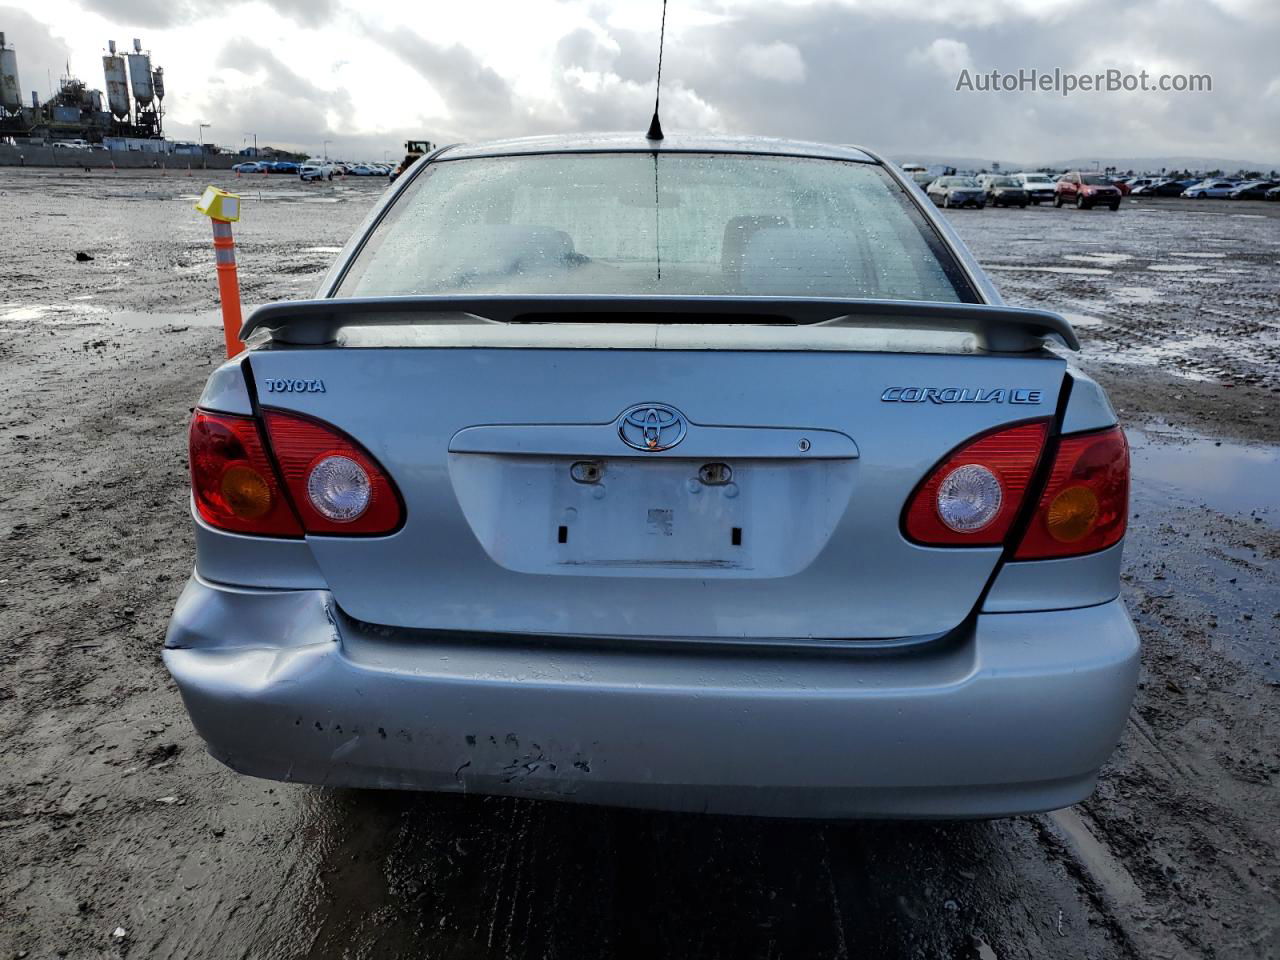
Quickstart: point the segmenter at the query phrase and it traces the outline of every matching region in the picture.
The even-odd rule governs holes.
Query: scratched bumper
[[[327,591],[262,591],[215,586],[192,578],[170,624],[164,656],[194,723],[215,757],[239,772],[273,779],[346,786],[488,793],[679,810],[808,817],[992,817],[1062,807],[1086,797],[1119,736],[1136,684],[1138,640],[1121,601],[1068,611],[981,615],[968,635],[938,648],[872,656],[686,651],[535,646],[474,638],[443,639],[360,628],[340,615]]]

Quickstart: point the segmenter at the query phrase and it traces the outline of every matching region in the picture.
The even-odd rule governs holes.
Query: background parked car
[[[297,174],[299,171],[299,164],[291,161],[277,161],[269,164],[269,173],[278,174]]]
[[[336,169],[333,164],[326,160],[311,158],[299,168],[299,177],[303,182],[323,180],[332,180]]]
[[[1143,193],[1163,197],[1179,197],[1189,187],[1198,181],[1194,179],[1168,179],[1155,184]]]
[[[261,161],[248,161],[235,164],[231,169],[238,173],[261,173],[268,168],[269,164]]]
[[[1261,180],[1253,180],[1239,184],[1228,193],[1228,198],[1233,200],[1248,199],[1264,199],[1268,190],[1280,185],[1277,181]]]
[[[1172,182],[1168,178],[1151,177],[1135,178],[1129,182],[1131,196],[1149,196],[1158,195],[1155,190],[1164,184]],[[1184,187],[1179,187],[1177,192],[1181,192]]]
[[[982,186],[973,177],[959,176],[947,176],[938,178],[929,184],[926,192],[935,204],[948,208],[972,206],[982,210],[986,204],[986,195]]]
[[[1182,192],[1181,196],[1194,199],[1213,198],[1226,198],[1232,189],[1237,185],[1238,181],[1223,179],[1205,179],[1188,187]]]
[[[1112,178],[1107,178],[1112,185],[1115,186],[1122,196],[1128,196],[1131,192],[1131,188],[1127,179],[1110,177]]]
[[[1014,175],[1014,179],[1018,181],[1027,192],[1030,202],[1037,205],[1042,202],[1052,201],[1054,197],[1054,182],[1048,175],[1038,172],[1021,172]]]
[[[1280,201],[1280,185],[1267,190],[1264,196],[1264,199],[1270,201]]]
[[[1128,179],[1126,182],[1129,194],[1139,195],[1144,193],[1151,187],[1158,183],[1162,182],[1167,178],[1155,177],[1134,177]]]
[[[977,180],[983,188],[987,201],[996,207],[1005,206],[1017,206],[1024,209],[1030,201],[1027,193],[1019,181],[1009,176],[987,174],[979,176]]]
[[[1108,178],[1100,174],[1084,173],[1074,171],[1063,175],[1055,185],[1054,204],[1056,208],[1068,203],[1074,203],[1079,209],[1089,209],[1096,205],[1104,205],[1113,211],[1118,210],[1121,199],[1121,192]]]

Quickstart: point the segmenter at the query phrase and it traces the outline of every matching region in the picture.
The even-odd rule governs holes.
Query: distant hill
[[[1280,170],[1280,160],[1267,161],[1212,157],[1169,156],[1165,157],[1104,157],[1074,158],[1055,162],[1053,166],[1057,168],[1092,168],[1095,160],[1103,167],[1113,167],[1123,170],[1147,171],[1156,172],[1162,168],[1169,169],[1199,171],[1220,170],[1230,173],[1240,170],[1259,170],[1265,172],[1272,170]]]
[[[937,166],[950,166],[960,170],[979,170],[990,169],[993,161],[998,162],[1001,170],[1014,172],[1026,169],[1034,169],[1023,166],[1021,161],[1013,161],[997,158],[979,158],[959,156],[948,156],[933,154],[911,154],[903,152],[891,154],[891,159],[900,165],[904,163],[916,163],[929,168]]]
[[[918,163],[927,167],[946,165],[962,170],[982,170],[991,168],[993,160],[999,163],[1001,170],[1012,172],[1045,168],[1054,170],[1093,169],[1096,162],[1100,170],[1108,167],[1139,172],[1157,172],[1161,169],[1199,171],[1220,170],[1231,173],[1241,170],[1280,171],[1280,159],[1269,162],[1257,160],[1248,161],[1230,158],[1174,156],[1162,157],[1119,157],[1102,155],[1053,160],[1049,162],[1030,162],[1000,158],[983,158],[897,152],[891,156],[898,163]]]

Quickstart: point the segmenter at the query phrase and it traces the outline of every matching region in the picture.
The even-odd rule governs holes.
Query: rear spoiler
[[[420,324],[434,322],[503,324],[568,322],[651,323],[741,323],[840,326],[972,333],[980,349],[996,352],[1023,352],[1038,349],[1048,337],[1075,351],[1081,346],[1069,322],[1059,314],[1035,309],[978,304],[860,299],[768,297],[543,295],[539,296],[423,296],[325,299],[279,302],[258,307],[243,325],[239,336],[243,340],[260,331],[268,331],[272,340],[287,344],[318,345],[334,342],[341,328],[355,326]]]

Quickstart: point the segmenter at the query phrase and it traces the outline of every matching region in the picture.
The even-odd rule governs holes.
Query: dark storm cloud
[[[679,4],[670,11],[663,76],[662,111],[666,129],[752,133],[867,144],[908,160],[912,154],[1045,162],[1093,156],[1217,155],[1280,163],[1280,69],[1273,50],[1280,29],[1280,5],[1271,0],[1078,0],[1059,13],[1034,16],[1013,2],[972,0],[963,14],[943,15],[934,7],[855,8],[836,2],[807,7],[762,2],[748,12],[734,6],[713,25],[685,27]],[[609,26],[611,8],[592,6],[589,22],[563,34],[544,66],[546,82],[531,90],[479,51],[363,21],[359,9],[347,4],[344,22],[421,77],[421,88],[396,91],[407,133],[443,141],[578,130],[645,129],[652,109],[658,37],[656,16],[651,29],[634,31]],[[259,78],[253,91],[211,77],[202,106],[227,129],[268,129],[275,141],[307,145],[344,136],[365,145],[351,130],[359,119],[349,94],[323,90],[289,66],[287,46],[275,54],[251,43],[228,44],[218,64]],[[1091,73],[1108,68],[1212,74],[1213,93],[1086,94],[957,92],[959,70],[1014,72],[1021,67]],[[190,16],[193,0],[81,0],[115,19]],[[264,0],[286,15],[319,25],[336,14],[344,0]],[[1106,31],[1082,39],[1072,23],[1106,24]],[[392,130],[366,140],[394,146],[403,133]],[[432,93],[445,105],[431,116]]]
[[[235,38],[225,44],[216,60],[220,73],[231,69],[257,81],[247,88],[227,84],[220,74],[212,81],[206,99],[209,121],[220,131],[250,131],[259,133],[259,146],[294,144],[320,153],[324,139],[336,139],[334,132],[351,129],[354,109],[350,95],[344,91],[325,90],[291,68],[273,52],[245,38]],[[235,133],[223,133],[223,142],[232,141],[229,145],[238,146]]]
[[[214,12],[225,12],[231,8],[242,4],[246,0],[226,0],[215,10],[211,10],[212,5],[194,0],[78,0],[84,9],[102,16],[114,25],[125,27],[167,27],[188,23]],[[338,0],[263,0],[267,5],[283,15],[305,25],[316,26],[332,19],[338,8]]]
[[[716,124],[730,131],[865,143],[886,149],[1044,160],[1107,152],[1138,156],[1172,151],[1266,159],[1280,157],[1280,68],[1275,66],[1274,39],[1280,28],[1267,6],[1236,18],[1211,5],[1183,0],[1130,4],[1121,11],[1105,0],[1083,0],[1071,9],[1071,22],[1110,23],[1115,40],[1095,37],[1083,44],[1066,23],[1010,13],[990,24],[960,16],[932,21],[836,6],[763,8],[724,23],[669,33],[664,72],[664,122],[673,130],[714,111]],[[602,25],[598,33],[578,29],[561,40],[552,69],[565,125],[576,128],[634,128],[639,87],[652,82],[656,35],[609,31]],[[1068,98],[1049,93],[976,94],[955,91],[960,67],[1014,72],[1020,67],[1090,72],[1107,68],[1212,74],[1213,94],[1077,94]],[[582,71],[607,75],[611,80],[581,83]]]
[[[18,75],[24,103],[28,103],[32,90],[40,91],[42,100],[50,93],[50,79],[56,90],[57,78],[61,76],[70,57],[69,45],[53,33],[48,26],[38,21],[27,12],[13,7],[0,6],[0,28],[6,35],[6,45],[14,49],[18,59]]]
[[[338,0],[265,0],[266,4],[278,12],[304,25],[318,26],[332,19],[337,12],[339,5]]]
[[[449,45],[437,44],[408,29],[386,29],[367,24],[363,28],[367,36],[387,50],[420,75],[448,106],[450,123],[465,137],[501,135],[515,127],[525,128],[516,116],[515,97],[509,82],[481,60],[476,53],[458,44]]]
[[[203,12],[197,4],[180,0],[80,0],[80,6],[87,11],[98,14],[113,24],[122,27],[166,27],[188,22]]]
[[[241,39],[226,44],[220,53],[216,65],[221,69],[231,69],[248,74],[262,75],[265,82],[265,90],[291,98],[300,98],[319,103],[334,102],[335,94],[326,91],[285,64],[274,52],[247,39]],[[349,97],[343,92],[336,95],[339,106],[349,107]]]

